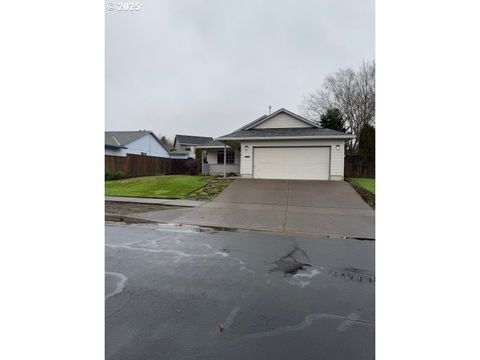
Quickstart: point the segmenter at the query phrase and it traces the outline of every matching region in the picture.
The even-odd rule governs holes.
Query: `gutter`
[[[106,149],[107,148],[116,149],[127,149],[127,147],[125,146],[120,146],[105,144]]]
[[[223,149],[224,147],[225,146],[218,145],[216,146],[197,146],[198,149]],[[231,147],[227,145],[227,148],[229,148]]]
[[[216,141],[224,141],[231,140],[229,141],[250,140],[291,140],[314,139],[355,139],[356,137],[352,135],[331,135],[329,136],[281,136],[259,137],[225,137],[215,138]]]

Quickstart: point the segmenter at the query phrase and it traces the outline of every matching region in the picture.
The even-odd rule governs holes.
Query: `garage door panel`
[[[254,147],[253,170],[254,178],[277,179],[325,180],[329,180],[330,156],[330,147]]]

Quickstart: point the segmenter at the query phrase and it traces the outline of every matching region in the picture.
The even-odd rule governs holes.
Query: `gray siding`
[[[268,120],[254,127],[255,129],[270,128],[305,128],[312,127],[305,123],[287,114],[283,113],[279,113],[279,114]]]

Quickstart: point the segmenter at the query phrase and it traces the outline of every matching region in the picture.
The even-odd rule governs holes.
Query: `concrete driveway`
[[[348,183],[341,181],[264,180],[248,179],[239,179],[234,182],[221,194],[213,201],[197,208],[189,209],[166,210],[139,214],[144,218],[157,221],[196,225],[296,233],[337,236],[346,236],[366,238],[375,238],[375,212],[356,192]]]

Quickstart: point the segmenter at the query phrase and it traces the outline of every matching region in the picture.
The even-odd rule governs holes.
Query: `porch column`
[[[201,173],[203,176],[204,172],[204,151],[202,148],[201,155]]]
[[[224,159],[223,176],[225,179],[226,175],[226,144],[224,144]]]

